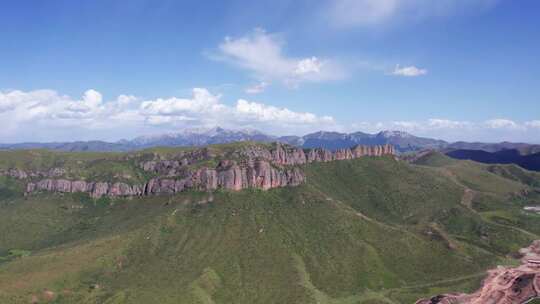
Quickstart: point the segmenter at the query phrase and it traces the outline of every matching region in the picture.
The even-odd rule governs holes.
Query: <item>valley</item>
[[[180,192],[94,197],[84,192],[41,191],[25,194],[28,180],[10,176],[1,176],[0,228],[4,232],[0,238],[0,302],[5,303],[256,303],[413,303],[419,299],[451,292],[475,292],[488,270],[497,265],[517,265],[518,251],[540,237],[540,214],[522,212],[540,197],[538,174],[510,165],[488,165],[452,159],[434,151],[409,164],[390,155],[367,155],[359,158],[279,165],[286,169],[296,168],[306,178],[301,183],[277,188],[251,187],[240,191],[226,188],[191,188]],[[29,150],[30,157],[3,158],[2,170],[17,168],[26,172],[48,172],[53,168],[64,168],[64,177],[73,177],[124,182],[149,180],[132,154],[42,152]],[[186,153],[186,149],[169,148],[144,152],[140,156],[170,160],[171,156]],[[245,150],[243,145],[208,146],[213,157]],[[277,156],[277,147],[254,144]],[[220,161],[206,162],[214,166]],[[128,159],[127,166],[120,159]]]

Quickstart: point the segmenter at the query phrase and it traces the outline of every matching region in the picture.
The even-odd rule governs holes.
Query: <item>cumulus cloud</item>
[[[276,80],[295,85],[302,82],[317,82],[335,80],[344,77],[344,73],[342,67],[334,61],[329,59],[324,59],[313,56],[302,58],[289,57],[284,55],[283,48],[285,43],[281,36],[276,34],[271,34],[262,29],[256,29],[246,35],[238,38],[226,37],[222,43],[218,46],[219,54],[212,58],[228,62],[234,65],[252,72],[254,77],[263,81]]]
[[[3,127],[0,131],[0,141],[20,141],[23,134],[27,140],[35,140],[44,136],[49,140],[61,140],[54,135],[60,133],[74,140],[95,134],[107,134],[113,138],[117,136],[127,137],[139,135],[143,132],[173,131],[178,128],[199,126],[205,127],[218,125],[231,128],[246,127],[263,128],[267,133],[293,126],[295,131],[303,130],[308,131],[334,124],[333,118],[306,112],[297,112],[290,109],[277,107],[258,102],[238,100],[235,105],[228,105],[221,101],[222,97],[203,88],[194,88],[190,97],[175,97],[148,99],[144,100],[131,95],[120,95],[115,99],[105,101],[101,93],[93,89],[85,91],[80,99],[75,99],[50,90],[32,91],[28,92],[18,91],[0,92],[0,119],[3,123]]]
[[[264,123],[265,124],[311,125],[320,124],[330,124],[334,122],[333,118],[326,116],[321,117],[309,112],[296,112],[286,108],[281,108],[256,102],[252,102],[242,99],[238,100],[233,108],[221,102],[221,96],[212,94],[208,90],[200,88],[194,88],[192,98],[184,99],[175,98],[151,100],[142,102],[140,107],[141,111],[141,115],[145,116],[148,123],[153,124],[176,124],[188,121],[204,126],[211,125],[221,125],[225,126],[238,124],[243,125],[247,123],[252,124]]]
[[[493,119],[485,121],[485,125],[489,128],[494,129],[523,129],[527,126],[521,125],[511,120],[498,118],[499,119]]]
[[[201,114],[210,114],[222,111],[226,107],[220,103],[220,96],[211,94],[208,90],[201,88],[193,88],[193,95],[191,99],[173,97],[166,99],[159,98],[159,99],[142,102],[141,109],[144,114],[164,116],[179,116]]]
[[[499,0],[470,0],[466,1],[448,0],[439,0],[435,1],[431,0],[330,0],[327,6],[323,7],[323,15],[327,17],[331,24],[337,27],[364,27],[385,25],[391,23],[406,22],[433,17],[440,17],[449,16],[457,14],[467,14],[472,12],[481,11],[491,7],[496,4]]]
[[[398,64],[392,72],[391,74],[397,76],[411,77],[415,77],[425,75],[429,72],[425,69],[418,68],[414,66],[410,66],[402,67]]]
[[[312,113],[304,112],[294,112],[286,108],[281,108],[270,106],[255,102],[251,102],[241,99],[237,101],[235,109],[237,114],[243,119],[247,119],[264,122],[271,122],[293,124],[317,124],[321,123],[323,124],[334,123],[334,119],[329,116],[324,116],[320,117]]]
[[[27,110],[35,107],[39,105],[48,104],[54,101],[61,100],[65,98],[58,95],[55,91],[49,90],[38,90],[29,92],[25,92],[17,90],[12,91],[4,92],[0,92],[0,113],[17,109],[22,109]]]
[[[294,69],[294,74],[299,75],[304,75],[312,73],[320,73],[323,65],[321,61],[316,57],[313,57],[309,58],[303,59],[298,62],[295,71]]]
[[[194,88],[190,96],[147,99],[143,99],[130,95],[121,95],[113,99],[106,99],[97,90],[89,90],[83,93],[81,97],[75,98],[50,90],[24,91],[0,91],[0,120],[2,124],[0,131],[0,142],[18,142],[32,140],[52,141],[94,139],[98,138],[111,140],[151,133],[169,132],[188,127],[206,127],[221,126],[229,128],[242,128],[249,127],[272,133],[285,135],[290,134],[302,135],[309,132],[321,130],[356,131],[377,132],[383,130],[398,130],[407,131],[417,135],[451,140],[508,141],[540,142],[540,120],[532,120],[521,122],[505,118],[496,118],[477,122],[437,118],[417,121],[413,120],[401,120],[385,122],[358,122],[349,126],[336,121],[333,117],[271,105],[256,101],[241,99],[231,104],[224,103],[220,94],[214,94],[205,88]]]

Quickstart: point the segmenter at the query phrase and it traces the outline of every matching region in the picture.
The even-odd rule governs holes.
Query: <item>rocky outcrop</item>
[[[28,174],[24,171],[16,168],[13,168],[3,171],[0,172],[0,175],[12,177],[18,179],[24,179],[28,178]]]
[[[202,168],[193,171],[185,170],[186,175],[178,179],[163,177],[153,178],[143,185],[131,185],[121,182],[112,183],[102,182],[71,181],[63,179],[45,179],[35,183],[31,182],[27,184],[26,192],[30,193],[42,191],[52,192],[69,193],[83,192],[88,193],[95,198],[106,196],[116,197],[121,196],[134,196],[158,194],[171,194],[180,192],[190,189],[208,191],[218,190],[219,188],[236,191],[248,188],[256,188],[266,190],[277,187],[296,186],[304,182],[305,177],[299,168],[295,167],[287,168],[278,168],[265,161],[256,161],[248,165],[240,165],[233,161],[222,161],[216,169]]]
[[[258,160],[263,160],[277,166],[294,166],[317,162],[327,162],[331,161],[353,159],[368,156],[372,156],[395,155],[394,147],[390,145],[370,146],[357,146],[351,149],[339,149],[333,152],[325,149],[313,149],[307,150],[278,143],[276,143],[274,148],[270,149],[264,146],[259,145],[255,145],[243,148],[228,156],[234,159],[244,159],[248,162],[254,162]],[[191,159],[191,155],[186,155],[182,154],[174,159],[157,159],[141,162],[141,168],[145,171],[151,172],[159,175],[171,177],[185,175],[186,166],[197,162]],[[200,155],[197,161],[210,159],[211,155],[207,152]]]
[[[489,271],[487,276],[479,290],[472,294],[463,294],[457,293],[437,295],[429,299],[422,299],[416,302],[416,304],[484,304],[488,303],[493,304],[524,304],[535,298],[540,298],[540,240],[536,240],[531,246],[520,250],[521,257],[521,265],[515,268],[499,266],[495,269]]]
[[[278,143],[275,148],[270,152],[263,151],[258,153],[250,148],[245,149],[243,154],[247,156],[265,159],[270,161],[273,163],[283,165],[299,165],[314,162],[326,162],[338,160],[344,160],[357,158],[365,156],[395,155],[394,147],[390,145],[372,146],[357,146],[353,148],[339,149],[333,152],[329,150],[319,148],[305,151],[302,149],[282,145]]]
[[[134,196],[143,194],[142,187],[138,185],[129,185],[126,183],[118,182],[114,183],[102,182],[88,182],[80,180],[74,181],[63,179],[45,179],[35,183],[31,182],[28,183],[26,189],[26,193],[29,193],[45,191],[49,192],[72,193],[82,192],[89,193],[92,197],[97,198],[105,195],[114,197],[117,196]]]
[[[155,156],[152,160],[140,162],[141,168],[145,171],[165,176],[176,176],[185,174],[185,170],[187,166],[216,157],[210,153],[209,148],[202,148],[197,150],[181,152],[173,157],[173,159],[162,159],[160,155]]]
[[[74,193],[79,192],[88,193],[95,198],[106,196],[116,197],[121,196],[133,196],[178,193],[189,189],[207,191],[222,189],[237,191],[248,188],[254,188],[266,190],[279,187],[297,186],[305,181],[305,177],[299,166],[308,163],[352,159],[367,156],[380,156],[394,153],[393,147],[388,145],[382,146],[364,147],[360,146],[352,149],[341,149],[333,152],[323,149],[314,149],[306,151],[302,149],[284,145],[277,143],[273,149],[260,145],[255,145],[243,148],[225,155],[213,156],[207,148],[180,153],[168,159],[162,159],[162,155],[155,155],[149,160],[142,161],[138,164],[142,170],[155,176],[143,184],[130,185],[122,182],[91,182],[80,180],[73,180],[48,178],[27,184],[26,193],[43,191],[67,193]],[[216,158],[226,158],[221,160],[213,167],[200,165],[202,161],[212,160]],[[23,176],[24,172],[13,172],[14,175]],[[199,165],[198,169],[191,165]]]
[[[30,170],[26,171],[16,168],[9,168],[11,169],[4,170],[0,169],[0,176],[7,176],[12,177],[18,179],[37,178],[52,177],[59,177],[63,176],[66,172],[63,168],[52,168],[46,171],[32,171]]]

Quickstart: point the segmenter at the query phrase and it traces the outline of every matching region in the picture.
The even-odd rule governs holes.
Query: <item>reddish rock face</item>
[[[109,184],[105,182],[99,182],[95,183],[94,187],[91,193],[91,196],[97,198],[107,194],[109,189]]]
[[[73,181],[71,185],[71,190],[74,192],[87,192],[87,190],[88,184],[84,181]]]
[[[226,160],[221,162],[218,166],[217,184],[223,188],[231,190],[238,191],[248,187],[247,178],[247,173],[246,168],[241,167],[234,161],[228,161]]]
[[[416,302],[416,304],[451,304],[455,303],[466,304],[521,304],[526,303],[532,299],[540,297],[540,240],[537,240],[530,246],[521,250],[522,257],[520,266],[513,268],[500,266],[495,269],[489,271],[487,276],[479,290],[472,294],[445,294],[436,296],[429,299],[422,299]]]
[[[140,166],[142,170],[158,175],[143,185],[130,185],[120,182],[113,183],[101,182],[72,181],[64,179],[55,179],[47,178],[36,183],[28,182],[26,190],[27,194],[38,191],[65,192],[85,192],[96,198],[106,195],[113,197],[176,193],[191,189],[211,191],[221,188],[234,191],[250,188],[257,188],[266,190],[278,187],[297,186],[305,181],[305,176],[298,166],[308,163],[352,159],[367,156],[378,156],[390,154],[394,154],[393,146],[387,145],[383,146],[367,147],[359,146],[352,149],[340,149],[334,152],[323,149],[313,149],[305,151],[299,148],[284,145],[277,143],[273,149],[269,149],[262,146],[250,146],[235,152],[235,156],[241,161],[227,159],[221,160],[215,168],[204,167],[197,169],[190,169],[188,165],[204,160],[208,160],[212,157],[206,148],[188,152],[181,152],[176,159],[162,159],[155,155],[153,160],[142,162]],[[65,175],[65,171],[60,168],[53,168],[44,175],[50,177]],[[10,169],[8,173],[17,178],[27,178],[28,174],[22,170]]]
[[[300,165],[306,163],[306,156],[303,150],[299,148],[294,148],[284,147],[281,143],[276,143],[276,148],[270,153],[272,157],[261,157],[269,160],[276,164],[283,165]]]

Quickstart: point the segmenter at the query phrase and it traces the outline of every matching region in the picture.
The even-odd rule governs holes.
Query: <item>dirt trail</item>
[[[460,203],[473,213],[477,214],[483,218],[483,219],[492,224],[500,227],[504,227],[510,229],[520,232],[536,239],[540,237],[538,235],[518,227],[511,226],[496,222],[482,215],[477,211],[473,207],[472,203],[475,197],[479,192],[475,191],[476,190],[471,189],[459,181],[453,172],[446,168],[442,168],[441,171],[444,175],[448,177],[459,186],[464,188],[464,192]]]

